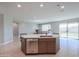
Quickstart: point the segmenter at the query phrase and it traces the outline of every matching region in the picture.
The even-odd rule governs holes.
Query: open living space
[[[0,57],[79,57],[79,2],[0,2]]]

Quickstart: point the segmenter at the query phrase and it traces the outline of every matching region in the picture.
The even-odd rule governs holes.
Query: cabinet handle
[[[33,50],[32,52],[34,52]]]

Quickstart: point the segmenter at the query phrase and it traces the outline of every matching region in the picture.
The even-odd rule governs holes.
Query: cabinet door
[[[55,41],[48,41],[48,53],[55,53],[56,51],[56,46]]]
[[[38,49],[39,53],[56,53],[56,39],[55,38],[51,39],[53,38],[42,38],[38,40],[38,47],[39,51]]]
[[[42,39],[39,39],[38,44],[38,52],[41,53],[47,53],[47,41]]]

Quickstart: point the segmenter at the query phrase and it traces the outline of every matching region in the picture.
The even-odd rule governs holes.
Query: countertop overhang
[[[21,38],[25,38],[32,39],[44,38],[56,38],[60,36],[56,34],[51,35],[39,34],[29,34],[27,35],[21,35]]]

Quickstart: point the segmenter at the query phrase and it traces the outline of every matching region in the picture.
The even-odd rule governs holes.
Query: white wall
[[[4,42],[8,42],[13,41],[13,28],[12,26],[13,22],[12,24],[13,21],[11,17],[12,16],[5,15],[4,18]]]
[[[7,9],[8,8],[2,7],[0,5],[0,14],[5,14]]]
[[[13,21],[14,21],[12,17],[8,15],[5,15],[4,18],[4,42],[7,43],[13,41]],[[33,23],[29,23],[23,22],[25,23],[21,22],[23,23],[19,23],[19,34],[22,33],[28,33],[26,34],[34,33],[35,30],[38,29],[38,28],[37,24]]]
[[[4,41],[4,15],[0,14],[0,43],[3,43]]]
[[[20,23],[19,28],[19,33],[28,33],[26,34],[34,33],[37,28],[38,30],[38,28],[37,24],[33,23]]]
[[[12,41],[13,41],[13,21],[14,21],[12,17],[6,14],[5,14],[1,16],[0,14],[0,45],[1,43],[6,44]],[[25,33],[29,34],[30,33],[34,33],[37,28],[38,30],[38,28],[37,24],[33,23],[29,23],[23,22],[25,23],[21,22],[23,23],[19,23],[19,35],[21,33]]]
[[[13,35],[12,22],[12,18],[9,16],[4,14],[0,14],[0,45],[3,45],[12,41],[13,41]]]

